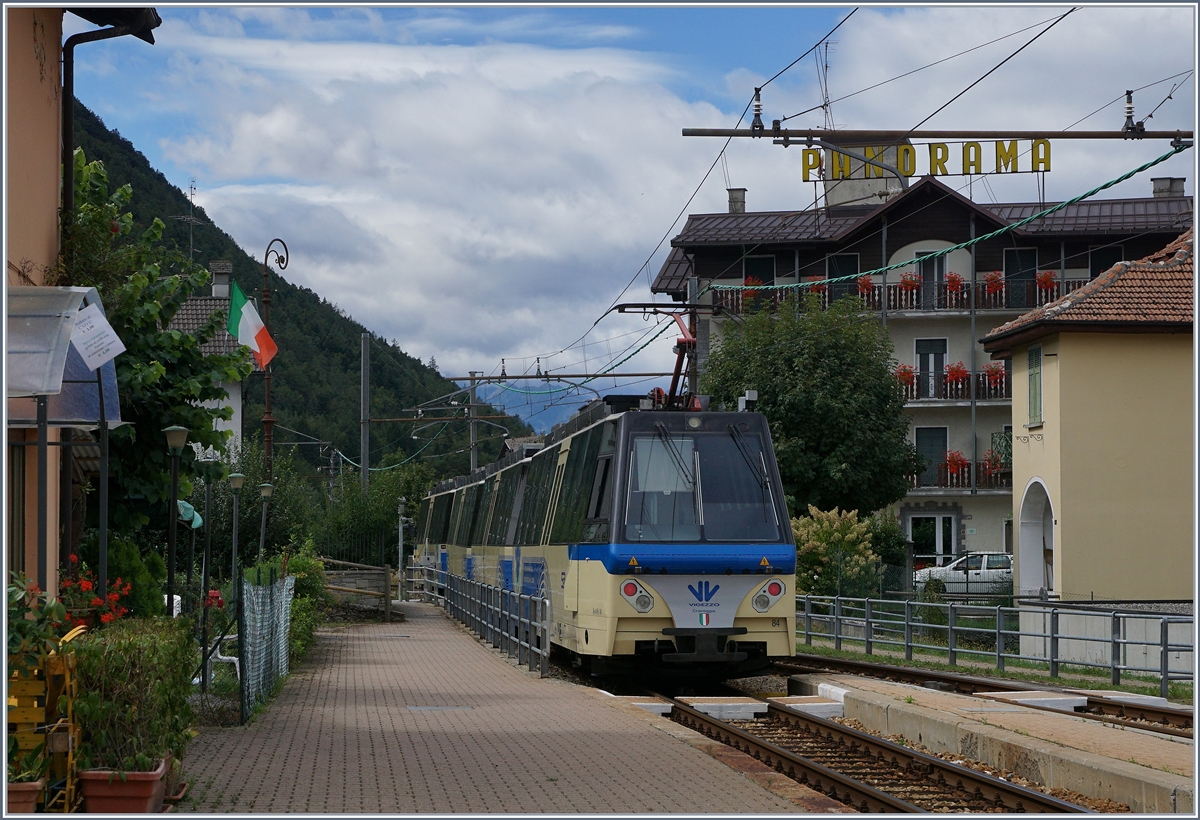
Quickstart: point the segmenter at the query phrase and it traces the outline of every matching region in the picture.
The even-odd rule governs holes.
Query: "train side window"
[[[611,510],[611,474],[612,457],[603,457],[598,460],[588,507],[587,518],[591,519],[608,518]]]

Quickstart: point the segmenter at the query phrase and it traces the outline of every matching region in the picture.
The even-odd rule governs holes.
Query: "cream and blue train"
[[[476,581],[550,598],[550,640],[600,672],[654,666],[661,670],[728,678],[751,673],[795,652],[794,544],[767,423],[758,413],[637,410],[639,397],[612,396],[593,402],[548,435],[541,450],[514,453],[470,475],[442,482],[421,502],[415,551],[419,561]]]

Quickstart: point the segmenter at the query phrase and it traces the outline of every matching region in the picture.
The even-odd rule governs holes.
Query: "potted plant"
[[[858,293],[863,296],[868,296],[873,292],[874,284],[870,274],[863,274],[856,279]]]
[[[998,270],[994,270],[985,275],[985,290],[988,295],[994,295],[1001,292],[1004,287],[1004,277],[1002,271]]]
[[[912,271],[901,274],[900,287],[903,292],[913,292],[919,289],[921,285],[921,280],[918,274]]]
[[[34,724],[42,723],[45,704],[34,706],[40,696],[19,694],[12,685],[35,681],[41,672],[40,683],[45,686],[44,669],[47,657],[60,650],[60,632],[66,620],[64,606],[56,600],[47,598],[34,582],[20,573],[13,573],[7,589],[7,645],[9,676],[9,718],[17,729],[7,735],[7,798],[9,811],[15,813],[30,813],[34,811],[45,784],[49,760],[45,752],[44,736],[35,734],[32,729],[21,730],[22,724],[29,725],[31,721],[16,719],[13,710],[28,709],[32,705],[38,717]]]
[[[187,619],[156,618],[119,621],[76,642],[80,694],[74,708],[83,735],[78,755],[80,771],[78,776],[87,811],[124,814],[161,811],[166,776],[172,760],[181,760],[190,734],[191,710],[188,702],[195,659],[191,622]]]
[[[969,466],[969,462],[963,452],[958,450],[948,450],[945,455],[945,461],[947,472],[951,475],[958,475],[966,470]]]
[[[750,300],[758,297],[758,292],[756,288],[764,286],[764,281],[754,276],[749,276],[744,279],[742,292],[743,300]]]
[[[983,369],[989,387],[996,388],[1002,387],[1005,381],[1007,373],[1003,362],[989,362]]]
[[[826,280],[819,278],[819,277],[808,281],[810,282],[809,287],[812,293],[819,294],[826,294],[827,286]]]
[[[1049,291],[1054,289],[1057,284],[1058,280],[1057,274],[1051,270],[1046,270],[1036,274],[1035,279],[1037,287],[1044,291]]]
[[[946,384],[958,386],[966,383],[970,376],[969,372],[964,362],[959,362],[945,365],[944,370]]]
[[[906,388],[915,385],[917,375],[916,370],[912,365],[904,364],[899,364],[894,372],[898,382]]]
[[[66,617],[72,626],[86,625],[90,630],[103,623],[110,623],[127,615],[130,610],[126,604],[131,591],[131,585],[119,577],[108,581],[108,591],[102,595],[97,587],[98,581],[86,563],[81,563],[76,555],[72,554],[66,571],[60,571],[59,599],[66,608]]]
[[[945,284],[948,293],[955,294],[961,294],[965,289],[965,280],[961,275],[955,272],[948,272],[945,277]]]

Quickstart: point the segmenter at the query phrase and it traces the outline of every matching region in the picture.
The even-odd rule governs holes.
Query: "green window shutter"
[[[1042,349],[1038,347],[1031,347],[1028,351],[1028,398],[1029,424],[1042,424]]]

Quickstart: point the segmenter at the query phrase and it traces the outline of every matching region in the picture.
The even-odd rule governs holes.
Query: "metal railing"
[[[881,646],[903,651],[905,660],[912,661],[914,649],[946,655],[949,665],[956,666],[961,655],[990,661],[1001,671],[1009,659],[1047,665],[1050,677],[1058,677],[1063,665],[1109,670],[1111,683],[1120,684],[1123,673],[1139,673],[1157,676],[1164,699],[1171,680],[1192,681],[1193,617],[1144,612],[1097,611],[1029,606],[1015,607],[797,595],[797,637],[810,646],[815,638],[832,641],[834,650],[841,650],[845,642],[860,644],[868,656]],[[1186,632],[1190,642],[1178,641],[1179,632]],[[1172,665],[1171,654],[1183,655]]]
[[[538,671],[542,677],[548,676],[550,651],[549,626],[550,602],[547,598],[522,594],[500,587],[466,579],[434,567],[409,566],[405,571],[405,596],[410,600],[422,600],[442,606],[450,615],[470,628],[475,634],[532,671]]]
[[[1011,400],[1011,377],[1007,371],[993,375],[982,371],[964,373],[961,378],[948,378],[944,372],[926,372],[915,373],[911,382],[902,384],[905,402],[946,401],[970,401],[973,395],[976,400]]]

